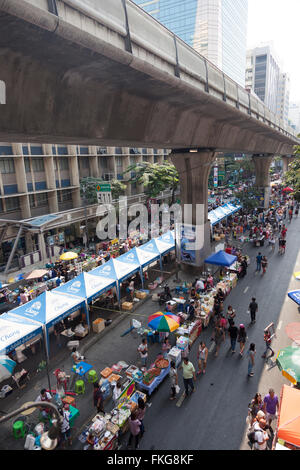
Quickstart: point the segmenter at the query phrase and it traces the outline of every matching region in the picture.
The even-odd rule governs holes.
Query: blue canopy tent
[[[154,241],[161,255],[164,255],[171,251],[175,249],[175,236],[173,231],[168,231],[159,237],[154,239]]]
[[[86,299],[89,304],[98,297],[112,288],[117,286],[117,281],[113,279],[106,277],[102,277],[94,275],[91,270],[89,273],[84,272],[79,275],[73,279],[53,290],[52,292],[57,293],[61,293],[70,295]]]
[[[300,290],[294,290],[296,291],[292,291],[288,292],[288,297],[300,306]]]
[[[117,274],[119,271],[121,278],[120,276],[118,280],[120,284],[122,282],[126,279],[137,272],[139,272],[141,279],[143,285],[143,280],[142,267],[135,248],[134,248],[125,253],[117,258],[117,262],[118,260],[117,267]]]
[[[232,255],[225,252],[223,250],[219,250],[218,252],[213,254],[204,260],[204,263],[208,264],[212,264],[214,265],[228,267],[232,265],[237,259],[237,256]]]
[[[19,346],[25,343],[43,332],[42,329],[42,325],[28,319],[16,316],[15,316],[10,312],[0,315],[0,353],[5,355],[9,353]]]
[[[226,218],[241,209],[241,206],[237,206],[231,203],[228,203],[213,210],[208,213],[208,218],[211,222],[211,226],[215,225],[225,218]]]
[[[48,359],[49,357],[49,328],[62,319],[83,307],[87,315],[88,315],[86,304],[86,299],[78,297],[45,291],[35,299],[10,311],[11,314],[34,321],[42,325],[46,341],[46,349]]]
[[[154,262],[159,261],[161,270],[162,270],[162,263],[161,256],[153,240],[152,240],[144,245],[134,248],[133,249],[136,253],[140,264],[141,266],[141,271],[143,277],[143,268]]]
[[[119,261],[123,255],[122,255],[116,259],[111,259],[107,262],[100,266],[90,271],[89,274],[102,277],[109,278],[117,281],[118,289],[118,299],[120,302],[120,283],[122,282],[130,276],[139,271],[140,273],[141,267],[135,255],[126,258],[127,262],[126,262],[124,257],[123,260],[125,261]],[[129,254],[131,250],[127,253],[125,255]]]

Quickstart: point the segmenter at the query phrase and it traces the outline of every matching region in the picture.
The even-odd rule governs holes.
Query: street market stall
[[[49,329],[54,326],[54,324],[67,317],[76,311],[81,309],[88,315],[86,304],[86,299],[78,297],[46,291],[41,294],[38,298],[31,301],[12,310],[10,313],[20,318],[25,318],[32,320],[38,324],[43,326],[44,336],[45,334],[47,357],[49,358]]]
[[[279,409],[277,427],[274,435],[273,446],[273,450],[286,450],[290,449],[295,450],[300,450],[300,391],[292,387],[285,385],[283,385],[280,396],[280,407]]]

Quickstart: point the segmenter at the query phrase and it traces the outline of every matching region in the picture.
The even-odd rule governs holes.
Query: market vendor
[[[52,401],[52,397],[50,393],[45,389],[42,389],[40,392],[39,396],[37,397],[35,401],[38,402],[47,402],[51,403]],[[50,408],[40,408],[43,417],[47,418],[50,411]]]

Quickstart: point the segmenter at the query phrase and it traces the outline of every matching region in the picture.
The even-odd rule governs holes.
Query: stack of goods
[[[177,348],[179,347],[173,346],[175,347],[172,347],[168,354],[168,357],[170,361],[174,361],[176,367],[178,367],[180,365],[181,361],[181,349]]]

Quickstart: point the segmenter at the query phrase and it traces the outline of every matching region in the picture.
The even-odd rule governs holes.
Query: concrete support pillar
[[[32,237],[32,234],[30,232],[26,231],[25,236],[26,254],[30,253],[34,251],[34,245]]]
[[[259,189],[261,189],[264,198],[263,205],[264,209],[269,207],[271,189],[270,186],[270,174],[269,172],[271,163],[274,155],[253,155],[252,159],[254,163],[255,168],[256,180],[255,186]]]
[[[290,160],[288,156],[282,156],[282,167],[283,175],[287,172],[289,163],[290,163]]]
[[[99,175],[98,158],[98,157],[96,154],[94,155],[89,156],[90,174],[93,177],[97,178]]]
[[[41,253],[41,257],[42,261],[46,259],[47,258],[46,247],[44,236],[44,235],[42,232],[38,234],[38,241],[39,249]]]
[[[181,193],[180,197],[182,210],[182,223],[194,226],[197,236],[197,243],[195,251],[195,262],[191,263],[198,267],[203,265],[204,260],[211,252],[211,245],[210,241],[211,227],[208,218],[208,180],[210,171],[212,164],[216,157],[216,152],[209,149],[198,149],[197,151],[189,152],[191,151],[183,152],[173,151],[170,156],[173,163],[178,170],[180,183]],[[181,250],[177,250],[177,258],[182,263]]]

